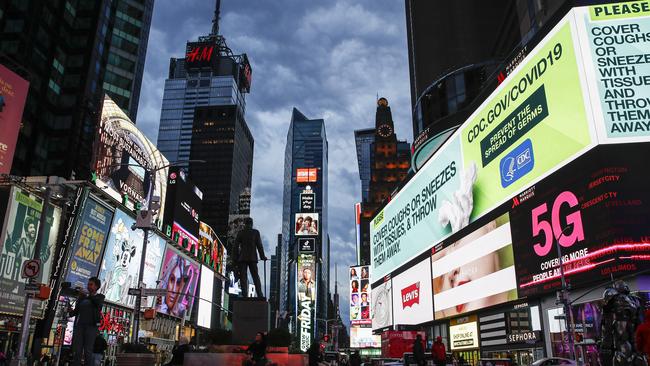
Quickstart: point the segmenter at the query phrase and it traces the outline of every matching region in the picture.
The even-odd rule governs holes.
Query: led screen
[[[369,284],[369,266],[356,266],[354,267],[350,267],[349,285],[350,301],[350,319],[352,327],[358,326],[371,327],[372,323],[372,309],[371,305],[372,301],[371,292]]]
[[[195,293],[199,278],[199,265],[171,247],[167,247],[159,280],[160,282],[159,288],[163,288],[167,290],[167,294],[163,297],[162,302],[156,309],[158,312],[181,318],[189,314],[192,308]]]
[[[510,226],[507,213],[469,233],[458,240],[434,251],[432,258],[432,284],[434,296],[435,318],[440,319],[457,315],[517,299],[516,280]]]
[[[411,267],[402,273],[392,278],[392,285],[393,289],[392,294],[393,304],[394,324],[399,325],[407,325],[424,323],[433,320],[433,306],[431,282],[427,279],[431,278],[431,266],[430,259],[428,258]]]
[[[210,329],[211,325],[213,285],[214,279],[214,272],[204,265],[201,265],[201,274],[199,290],[199,301],[197,323],[199,326]]]
[[[295,216],[295,236],[315,236],[319,234],[319,225],[320,225],[318,213],[297,213]]]

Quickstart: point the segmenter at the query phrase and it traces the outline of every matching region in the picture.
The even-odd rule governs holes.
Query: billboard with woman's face
[[[191,311],[194,300],[194,296],[199,278],[199,265],[188,258],[171,247],[167,247],[159,280],[159,288],[163,288],[167,290],[166,294],[163,298],[162,302],[156,309],[158,312],[181,318],[189,314]]]
[[[295,236],[314,236],[318,235],[319,231],[319,213],[297,213],[295,216]]]

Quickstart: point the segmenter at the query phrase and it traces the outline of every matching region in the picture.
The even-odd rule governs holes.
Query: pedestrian
[[[39,360],[40,365],[45,366],[49,365],[50,363],[50,358],[47,353],[43,353],[40,359]]]
[[[361,358],[358,352],[353,352],[350,356],[350,360],[349,362],[350,366],[361,366]]]
[[[101,311],[104,300],[104,295],[96,293],[101,286],[100,280],[96,277],[92,277],[88,280],[87,287],[87,293],[80,289],[77,301],[70,315],[75,316],[75,323],[73,329],[73,366],[81,366],[83,357],[86,366],[93,365],[93,349],[96,336],[98,332],[98,328],[101,318]]]
[[[264,297],[257,266],[258,258],[258,252],[260,260],[264,261],[268,260],[265,255],[259,231],[253,228],[253,219],[249,217],[244,219],[244,228],[237,235],[235,242],[235,251],[238,255],[235,260],[240,270],[240,280],[242,291],[242,295],[246,298],[248,289],[247,276],[247,269],[249,269],[254,282],[256,292],[258,297]]]
[[[420,334],[417,334],[416,338],[413,345],[413,354],[415,362],[418,366],[420,366],[425,364],[425,355],[422,337]]]
[[[313,342],[309,348],[308,350],[309,362],[309,366],[319,366],[320,364],[323,360],[323,356],[319,342]]]
[[[108,345],[106,341],[102,335],[101,334],[97,334],[94,344],[93,348],[94,360],[94,365],[97,366],[101,366],[104,355],[105,352],[108,347]]]
[[[250,359],[246,363],[247,365],[252,366],[263,366],[267,364],[266,353],[267,348],[266,339],[265,335],[261,332],[258,332],[255,337],[255,341],[248,347],[246,353],[250,355]]]
[[[170,366],[182,366],[184,363],[184,356],[186,352],[190,350],[188,338],[185,336],[181,336],[178,342],[178,345],[172,349],[172,358],[167,365]]]
[[[446,349],[441,336],[437,336],[435,341],[432,347],[432,355],[436,366],[446,366]]]
[[[650,358],[650,308],[644,312],[644,321],[637,328],[635,332],[635,343],[637,351],[644,354],[646,358]]]

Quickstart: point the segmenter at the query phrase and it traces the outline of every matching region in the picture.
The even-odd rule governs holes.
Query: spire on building
[[[220,10],[221,0],[216,0],[214,15],[212,22],[212,28],[211,35],[218,35],[219,33],[219,28]]]

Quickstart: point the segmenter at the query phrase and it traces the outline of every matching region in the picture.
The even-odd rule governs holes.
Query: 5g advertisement
[[[557,248],[561,248],[563,268],[568,283],[574,288],[592,282],[603,281],[637,272],[648,268],[650,257],[650,193],[648,189],[647,158],[650,154],[650,143],[636,144],[601,145],[585,156],[571,163],[552,176],[525,191],[513,199],[513,207],[510,212],[519,296],[531,296],[556,290],[561,287],[560,261]]]

